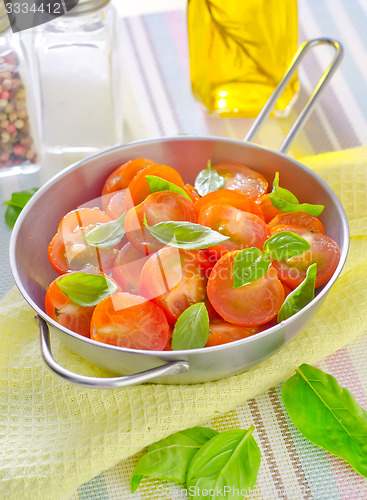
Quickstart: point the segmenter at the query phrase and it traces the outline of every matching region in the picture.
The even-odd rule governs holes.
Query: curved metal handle
[[[158,377],[166,375],[173,375],[185,372],[190,368],[188,362],[179,360],[169,362],[164,365],[135,374],[121,377],[103,378],[85,376],[77,374],[68,370],[57,363],[53,357],[51,352],[49,328],[47,322],[39,316],[35,317],[39,320],[41,347],[41,353],[46,364],[53,372],[69,382],[85,387],[97,389],[111,389],[127,387],[146,382]]]
[[[286,153],[299,130],[309,115],[316,100],[321,94],[341,62],[344,52],[343,47],[340,42],[327,38],[321,37],[303,43],[299,48],[288,68],[286,73],[256,119],[245,138],[245,141],[251,142],[265,121],[269,116],[274,107],[300,63],[308,51],[315,46],[327,44],[332,46],[336,52],[332,61],[329,66],[320,79],[302,111],[298,117],[279,150],[282,153]]]

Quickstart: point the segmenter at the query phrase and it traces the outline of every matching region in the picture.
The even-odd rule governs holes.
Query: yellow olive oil
[[[188,0],[187,15],[191,81],[193,93],[197,99],[203,103],[209,112],[216,112],[224,116],[233,116],[252,117],[257,116],[284,74],[297,50],[298,41],[297,4],[296,0]],[[279,117],[287,114],[299,87],[297,75],[294,75],[276,106],[276,113]]]

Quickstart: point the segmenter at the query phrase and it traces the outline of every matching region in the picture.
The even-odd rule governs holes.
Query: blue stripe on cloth
[[[284,414],[293,442],[298,454],[298,458],[307,479],[307,483],[312,493],[313,500],[340,500],[341,497],[328,461],[325,451],[312,443],[308,440],[299,432],[290,419],[281,398],[281,391],[283,383],[275,388],[278,397],[283,410]],[[321,478],[323,486],[320,488]]]
[[[104,478],[103,473],[101,474],[80,486],[77,491],[78,491],[79,499],[82,500],[108,500],[109,497]]]
[[[190,82],[189,78],[181,64],[167,24],[166,18],[163,18],[161,14],[153,14],[144,16],[143,20],[148,30],[148,34],[151,41],[153,50],[156,55],[156,62],[163,76],[163,80],[166,87],[168,97],[178,122],[178,127],[181,133],[197,135],[201,135],[206,134],[206,126],[202,118],[198,113],[197,109],[197,105],[191,92]]]

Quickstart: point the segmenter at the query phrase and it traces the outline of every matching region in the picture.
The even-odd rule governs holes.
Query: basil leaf
[[[158,223],[151,227],[149,227],[144,213],[144,225],[153,236],[160,242],[173,247],[184,249],[202,249],[219,244],[230,238],[228,236],[224,236],[208,227],[185,221],[171,221]]]
[[[290,293],[285,299],[278,313],[277,318],[278,322],[284,321],[299,311],[314,299],[315,291],[315,285],[317,270],[317,264],[315,263],[308,267],[306,277],[299,286]]]
[[[192,201],[189,195],[185,191],[185,190],[174,184],[164,179],[157,176],[151,175],[145,175],[148,182],[149,188],[151,193],[162,191],[166,191],[166,190],[175,192],[180,194]]]
[[[191,349],[195,349],[204,347],[208,339],[209,333],[209,316],[205,304],[201,301],[200,303],[196,303],[185,309],[178,319],[173,329],[171,347],[172,345],[172,350]]]
[[[184,483],[186,479],[188,467],[191,460],[203,444],[219,433],[217,431],[203,427],[196,427],[178,432],[151,445],[148,449],[145,455],[142,456],[138,462],[131,478],[131,492],[135,492],[144,476],[156,479],[167,480],[180,483]]]
[[[26,204],[28,202],[38,189],[39,188],[32,188],[30,189],[12,193],[11,199],[3,202],[7,207],[5,214],[5,221],[8,226],[12,229],[14,226],[16,221],[22,210]]]
[[[224,177],[218,174],[215,169],[212,168],[210,160],[209,159],[207,168],[199,172],[198,176],[196,177],[194,185],[196,190],[200,196],[204,196],[210,192],[223,188],[225,181]]]
[[[279,174],[280,173],[276,172],[273,184],[273,188],[271,193],[269,193],[269,197],[273,206],[278,209],[282,211],[287,212],[300,211],[308,213],[317,217],[323,212],[324,206],[322,205],[315,205],[304,203],[300,205],[297,198],[290,191],[279,186]]]
[[[263,248],[264,254],[268,256],[270,259],[277,260],[281,260],[290,258],[301,254],[309,250],[310,246],[309,242],[294,232],[286,231],[276,233],[265,241]]]
[[[87,234],[83,233],[83,238],[87,244],[94,247],[103,248],[108,248],[114,246],[119,243],[125,234],[124,225],[124,221],[126,213],[123,213],[118,219],[114,220],[104,223],[99,224],[90,231]]]
[[[354,469],[367,478],[367,412],[358,403],[350,392],[345,388],[340,386],[335,378],[319,369],[307,364],[303,364],[296,370],[296,374],[286,381],[282,389],[282,400],[291,419],[300,432],[309,440],[333,454],[347,461]]]
[[[252,435],[254,428],[252,425],[249,430],[231,430],[225,431],[215,436],[200,448],[193,458],[189,466],[187,477],[187,483],[188,489],[200,488],[201,491],[214,489],[214,491],[220,490],[223,494],[220,498],[227,499],[234,499],[238,500],[238,489],[244,497],[243,491],[252,489],[255,484],[260,465],[261,457],[260,451],[256,442]],[[214,495],[209,498],[216,498]]]
[[[233,288],[238,288],[257,280],[263,277],[268,272],[271,261],[259,248],[255,247],[247,248],[242,250],[235,256],[233,268]]]
[[[66,274],[59,277],[56,282],[59,287],[68,297],[71,301],[83,307],[91,307],[96,305],[103,299],[113,294],[117,290],[117,286],[111,279],[99,274],[89,274],[81,272],[76,272],[74,273]]]

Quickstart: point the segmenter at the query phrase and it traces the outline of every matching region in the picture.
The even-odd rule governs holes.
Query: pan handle
[[[304,42],[299,48],[286,72],[284,76],[258,116],[244,139],[246,141],[251,142],[265,121],[269,116],[274,107],[300,63],[308,51],[315,46],[328,44],[333,47],[336,52],[332,61],[329,66],[320,79],[308,100],[305,106],[295,122],[280,148],[278,152],[286,153],[294,139],[294,138],[312,110],[314,103],[321,94],[341,62],[344,50],[342,44],[335,40],[323,37]]]
[[[103,378],[84,376],[70,371],[58,364],[53,357],[51,350],[49,328],[47,322],[38,315],[39,326],[41,345],[41,353],[46,364],[53,372],[69,382],[85,387],[96,389],[111,389],[122,388],[146,382],[158,377],[166,375],[173,375],[185,372],[189,369],[189,365],[187,361],[180,360],[172,361],[160,366],[135,374],[121,377]]]

